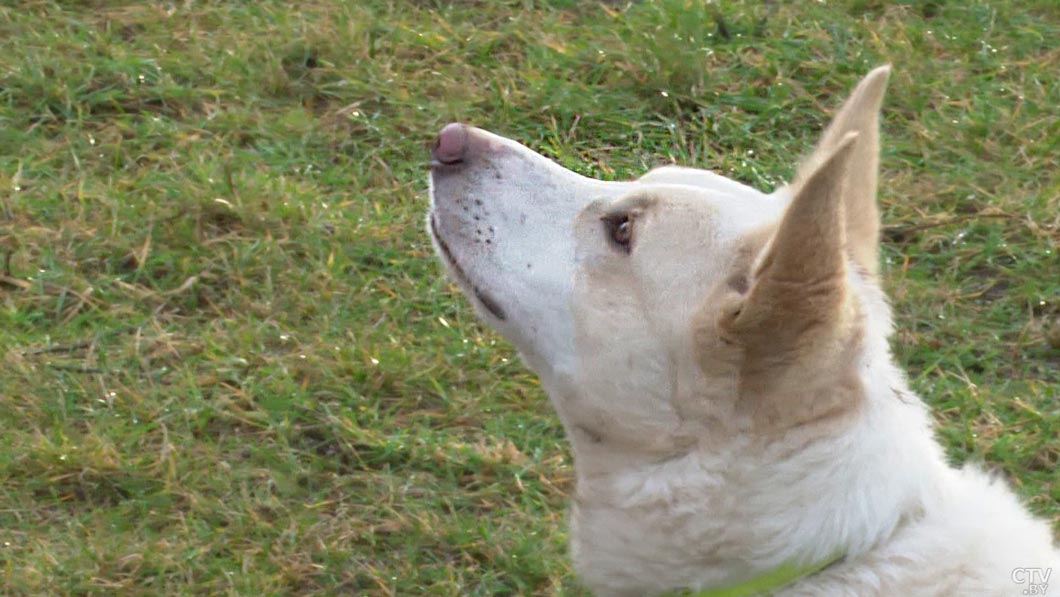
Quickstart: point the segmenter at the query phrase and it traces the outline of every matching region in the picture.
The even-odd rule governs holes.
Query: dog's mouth
[[[429,227],[431,235],[440,249],[440,252],[459,280],[465,287],[469,288],[474,296],[488,312],[501,321],[505,321],[507,316],[504,310],[494,298],[476,284],[472,282],[463,268],[453,255],[448,245],[438,231],[436,221],[435,214],[431,213],[429,220]]]

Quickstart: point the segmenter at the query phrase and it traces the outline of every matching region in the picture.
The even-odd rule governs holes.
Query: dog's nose
[[[465,160],[468,144],[468,131],[465,125],[458,123],[450,123],[441,129],[438,135],[432,151],[432,157],[437,161],[447,165],[458,164]]]

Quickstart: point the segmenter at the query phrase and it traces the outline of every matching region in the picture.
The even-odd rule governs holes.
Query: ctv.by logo
[[[1052,572],[1052,568],[1016,568],[1012,570],[1011,578],[1014,583],[1028,586],[1022,592],[1023,595],[1045,595],[1048,588],[1049,580]]]

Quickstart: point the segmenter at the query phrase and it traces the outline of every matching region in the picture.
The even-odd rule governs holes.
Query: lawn
[[[7,595],[461,595],[584,594],[569,567],[564,510],[573,485],[569,451],[541,389],[509,345],[479,323],[434,259],[424,228],[427,145],[444,122],[467,121],[511,137],[584,174],[617,180],[670,161],[711,168],[767,190],[786,179],[842,97],[872,65],[894,64],[883,129],[881,200],[885,221],[884,274],[896,311],[895,353],[938,419],[941,438],[954,462],[980,461],[1008,479],[1035,512],[1060,527],[1060,8],[1054,0],[752,2],[374,1],[308,0],[304,2],[21,2],[0,6],[0,593]]]

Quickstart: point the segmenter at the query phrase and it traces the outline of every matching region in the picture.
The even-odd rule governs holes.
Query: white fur
[[[575,175],[515,142],[472,128],[471,132],[487,149],[463,168],[433,172],[431,194],[434,229],[452,254],[444,260],[485,320],[510,339],[541,378],[572,442],[578,481],[570,518],[574,562],[581,579],[599,595],[645,595],[737,583],[787,562],[810,563],[844,552],[846,559],[781,591],[780,595],[1022,595],[1029,586],[1013,580],[1015,568],[1051,568],[1060,577],[1060,560],[1047,525],[1031,517],[1004,484],[972,467],[954,469],[946,463],[922,401],[908,388],[889,351],[891,313],[877,281],[852,263],[845,281],[860,315],[856,324],[863,333],[855,363],[863,403],[850,418],[763,435],[734,401],[731,379],[703,369],[695,360],[693,321],[734,265],[740,241],[756,227],[778,220],[792,196],[786,189],[769,196],[710,172],[674,167],[660,168],[631,183],[604,183]],[[610,246],[599,216],[647,192],[664,198],[641,223],[643,230],[629,256]],[[486,291],[507,315],[501,321],[473,297],[472,285]],[[1060,593],[1058,577],[1049,586],[1049,594]],[[489,229],[489,244],[475,229]]]

